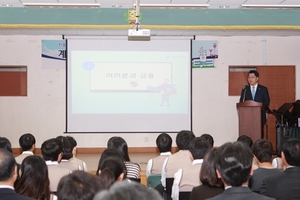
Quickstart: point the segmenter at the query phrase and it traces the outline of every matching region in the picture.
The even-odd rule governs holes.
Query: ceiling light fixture
[[[100,4],[96,4],[90,3],[92,4],[86,3],[23,3],[24,6],[30,8],[100,8]]]
[[[202,9],[210,7],[209,6],[209,4],[141,4],[138,6],[145,8],[202,8]],[[133,4],[133,8],[137,7],[136,6],[136,4]]]
[[[241,8],[256,9],[299,9],[300,7],[300,5],[285,5],[281,4],[275,5],[259,4],[242,4]]]

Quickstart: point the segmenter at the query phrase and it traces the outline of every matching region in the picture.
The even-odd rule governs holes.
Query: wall
[[[296,65],[296,86],[299,85],[300,75],[298,53],[300,42],[300,36],[281,37],[277,36],[230,36],[226,37],[222,36],[200,36],[195,39],[202,40],[218,40],[219,49],[218,50],[219,58],[217,69],[193,69],[193,92],[192,96],[193,104],[193,130],[197,136],[206,133],[210,133],[215,139],[215,145],[220,145],[228,141],[235,141],[238,135],[238,118],[236,108],[239,96],[228,96],[228,65],[261,65],[265,63],[272,65]],[[37,140],[37,148],[41,145],[44,140],[61,135],[65,131],[66,91],[66,69],[43,69],[41,65],[41,39],[61,39],[61,36],[56,36],[0,35],[0,65],[28,65],[28,97],[0,97],[0,135],[9,139],[12,143],[12,147],[18,147],[18,139],[24,132],[29,132],[35,135]],[[72,135],[78,142],[78,147],[105,147],[108,139],[116,134],[77,134]],[[128,143],[129,147],[154,147],[156,138],[158,134],[120,134]],[[296,99],[300,99],[300,87],[296,88]],[[175,138],[176,134],[170,134],[173,138],[173,146],[175,146]]]

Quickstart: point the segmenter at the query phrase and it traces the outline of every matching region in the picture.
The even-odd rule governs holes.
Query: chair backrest
[[[161,175],[159,174],[151,174],[153,175],[149,175],[147,178],[147,186],[150,187],[154,188],[158,185],[161,184]]]
[[[192,192],[179,192],[179,200],[189,200],[190,194]]]
[[[140,183],[141,181],[141,179],[139,178],[127,178],[131,181],[132,181]]]
[[[174,178],[166,178],[166,193],[169,195],[173,194],[172,193],[172,188],[174,180]]]

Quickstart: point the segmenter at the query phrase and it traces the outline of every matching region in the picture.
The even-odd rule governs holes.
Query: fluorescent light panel
[[[209,4],[140,4],[138,5],[142,8],[205,8],[209,7]],[[136,7],[136,4],[133,4],[133,7]]]
[[[100,4],[92,3],[24,3],[22,4],[26,7],[35,8],[57,8],[61,7],[66,8],[100,8]]]
[[[274,5],[260,4],[242,4],[242,8],[246,8],[259,9],[268,8],[272,9],[270,8],[277,9],[293,9],[300,8],[300,5],[286,5],[282,4],[278,5]]]

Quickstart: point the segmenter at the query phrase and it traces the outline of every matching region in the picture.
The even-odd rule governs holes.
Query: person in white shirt
[[[22,200],[32,200],[34,199],[28,197],[17,194],[14,189],[14,184],[16,180],[18,175],[17,172],[17,164],[14,157],[12,153],[7,150],[3,148],[0,148],[0,199],[3,200],[7,199]]]
[[[54,138],[46,140],[41,147],[42,155],[48,167],[49,176],[50,184],[50,190],[51,192],[55,192],[57,191],[57,187],[59,182],[62,177],[69,174],[70,170],[66,168],[61,167],[59,164],[62,158],[63,149],[62,144],[60,140],[55,138]]]
[[[65,137],[69,140],[72,150],[73,157],[69,159],[71,163],[72,162],[78,164],[80,166],[81,170],[88,172],[88,168],[86,164],[83,160],[81,160],[76,157],[77,149],[77,142],[74,138],[70,136],[67,136]]]
[[[212,147],[210,143],[205,139],[200,137],[195,137],[189,144],[189,150],[193,161],[191,165],[189,166],[184,167],[178,170],[174,175],[174,180],[172,190],[172,194],[171,196],[173,200],[179,200],[179,192],[191,192],[193,188],[201,184],[200,180],[199,179],[199,175],[203,161],[203,158],[206,152]]]
[[[35,146],[36,140],[34,136],[30,133],[24,133],[19,139],[19,144],[22,150],[22,154],[19,154],[21,155],[15,157],[17,163],[21,164],[24,158],[30,155],[34,155]]]
[[[163,163],[166,158],[171,155],[172,139],[167,133],[162,133],[157,137],[156,142],[156,144],[158,149],[160,153],[160,155],[156,157],[149,160],[146,169],[146,175],[147,177],[152,174],[161,174],[161,171]]]

